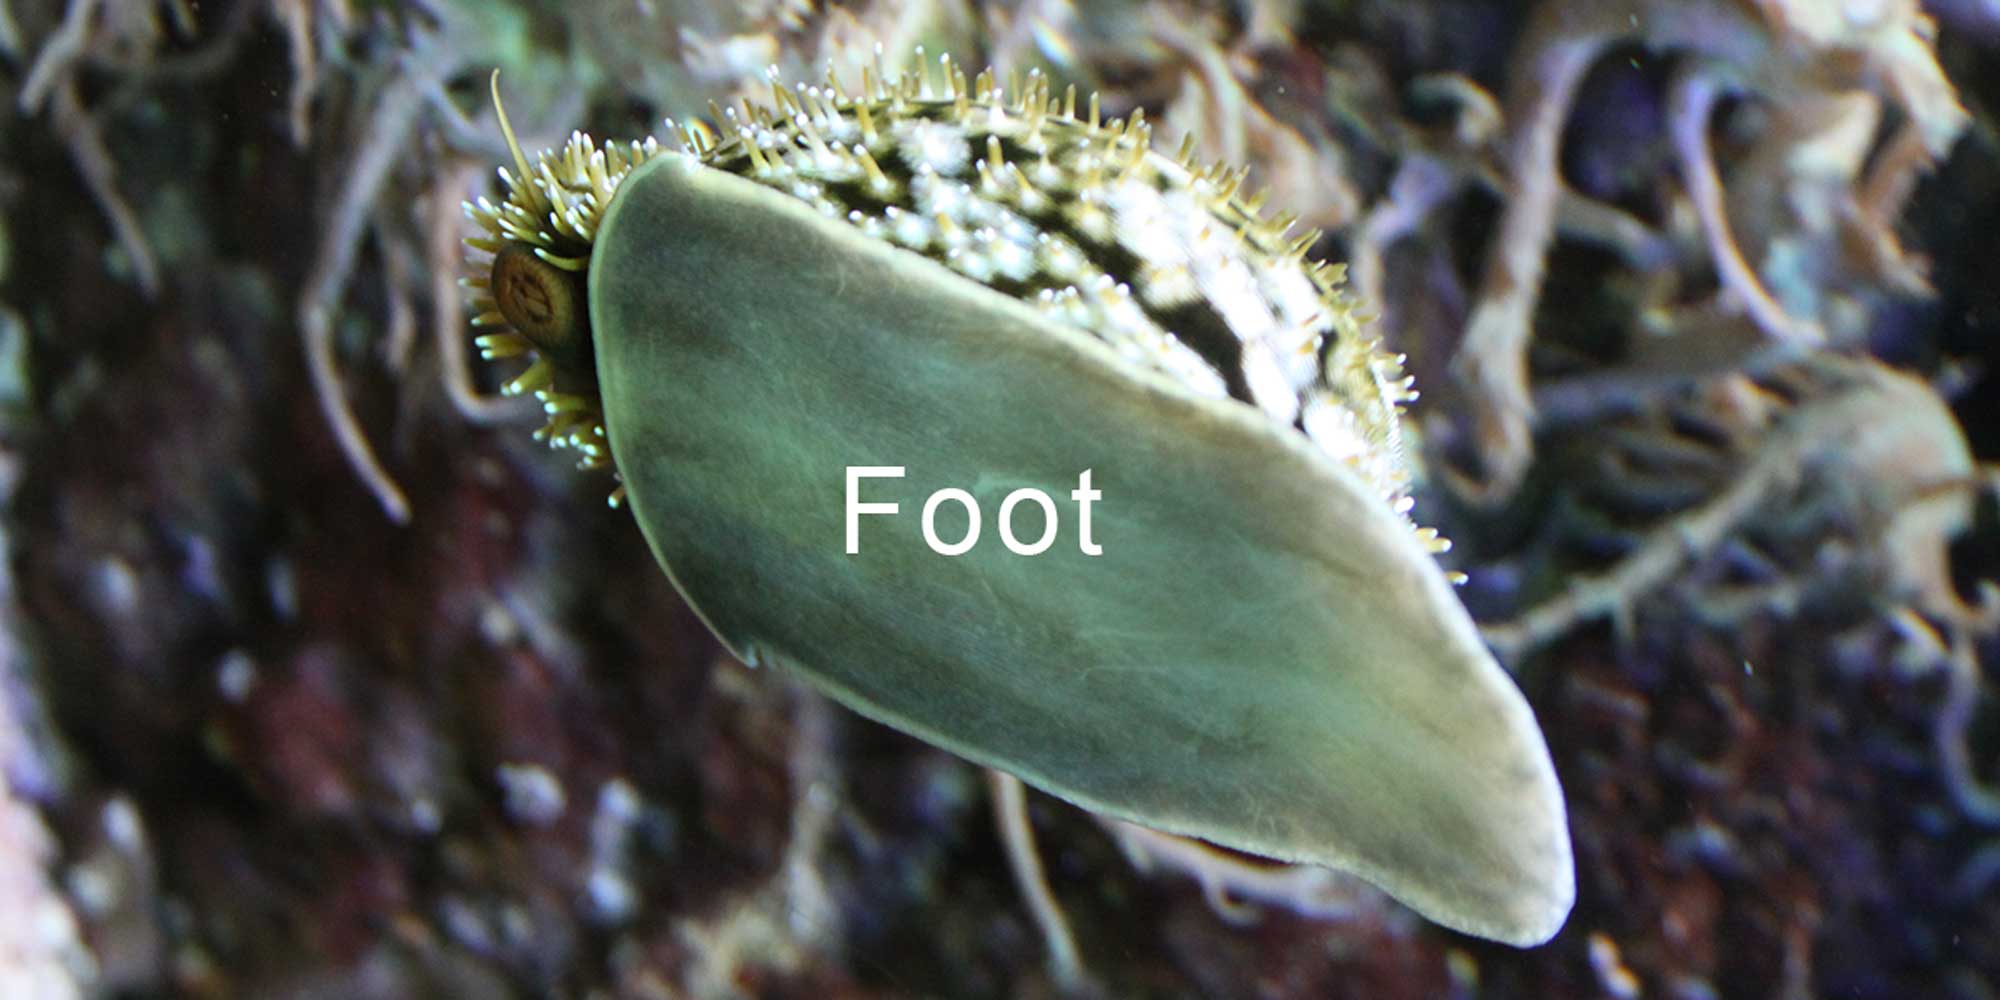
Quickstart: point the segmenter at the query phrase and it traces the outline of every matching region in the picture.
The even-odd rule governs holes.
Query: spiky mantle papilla
[[[919,52],[919,71],[894,76],[864,68],[858,91],[849,93],[829,68],[824,86],[790,85],[770,73],[771,103],[711,109],[712,123],[666,124],[670,139],[699,162],[788,194],[885,242],[916,252],[1101,339],[1130,361],[1166,374],[1195,394],[1235,399],[1295,428],[1364,477],[1399,514],[1410,510],[1409,472],[1400,425],[1402,405],[1416,397],[1399,356],[1384,351],[1341,286],[1345,267],[1305,259],[1319,233],[1294,231],[1295,215],[1264,213],[1264,197],[1244,191],[1248,168],[1194,163],[1189,139],[1173,157],[1154,150],[1143,112],[1103,121],[1095,94],[1080,104],[1073,86],[1058,97],[1038,71],[1003,88],[989,70],[972,81],[945,55],[932,73]],[[581,295],[597,225],[630,170],[664,151],[658,139],[601,146],[579,131],[558,151],[543,151],[530,163],[501,115],[515,163],[498,171],[507,197],[465,206],[485,235],[469,239],[476,326],[500,327],[476,341],[487,359],[534,355],[530,368],[503,386],[507,393],[534,393],[548,414],[537,438],[580,452],[585,468],[610,465]],[[1431,528],[1418,530],[1434,552],[1448,546]]]

